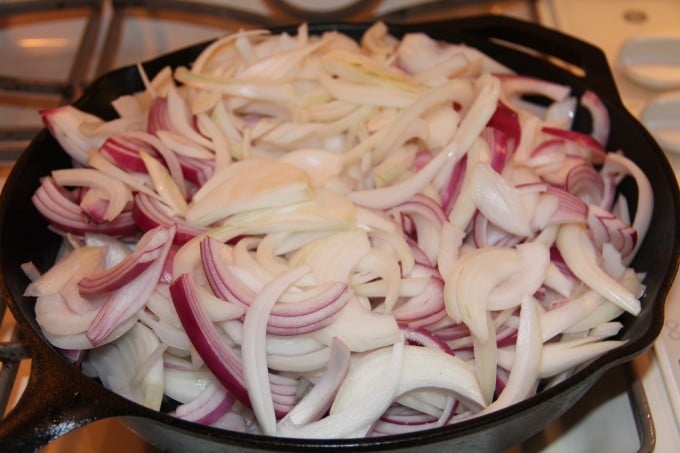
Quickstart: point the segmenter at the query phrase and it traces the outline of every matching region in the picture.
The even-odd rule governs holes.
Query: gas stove
[[[4,180],[15,159],[42,127],[37,110],[73,101],[97,77],[114,68],[134,63],[195,43],[211,39],[242,28],[319,21],[364,21],[380,19],[392,22],[415,22],[487,13],[502,14],[544,24],[581,38],[602,48],[609,59],[625,105],[634,114],[640,116],[647,102],[659,93],[631,82],[617,67],[619,49],[626,40],[642,34],[663,31],[680,24],[680,4],[675,0],[518,0],[496,1],[474,0],[437,1],[417,0],[329,0],[322,2],[299,0],[257,0],[246,2],[235,0],[116,0],[24,1],[0,0],[0,45],[5,63],[0,71],[0,183]],[[680,398],[677,393],[680,382],[680,285],[675,283],[668,302],[668,319],[655,348],[630,364],[611,370],[564,416],[509,453],[534,452],[601,451],[605,445],[608,451],[672,451],[680,441]],[[156,450],[116,420],[103,420],[72,432],[53,442],[42,450],[49,453],[98,451],[152,452]],[[4,342],[0,349],[0,414],[8,412],[20,396],[30,369],[30,363],[10,315],[0,305],[0,341]],[[680,178],[680,155],[668,152],[669,159]]]

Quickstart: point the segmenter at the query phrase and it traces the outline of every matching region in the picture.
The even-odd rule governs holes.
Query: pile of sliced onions
[[[123,96],[113,103],[121,118],[108,122],[69,106],[42,111],[45,124],[74,161],[74,168],[57,170],[44,177],[32,200],[65,245],[55,265],[42,274],[29,262],[23,267],[32,280],[25,295],[36,297],[36,318],[46,337],[110,389],[151,408],[170,407],[174,416],[220,428],[268,435],[329,438],[379,436],[442,426],[513,404],[618,345],[619,314],[639,314],[644,278],[629,266],[649,226],[653,204],[649,180],[623,153],[605,151],[610,122],[602,102],[590,91],[579,98],[566,86],[518,75],[471,47],[435,41],[420,32],[395,39],[377,22],[358,43],[337,31],[311,37],[303,24],[295,36],[258,30],[232,34],[209,45],[190,66],[163,70],[140,92]],[[578,103],[593,114],[592,135],[569,129]],[[631,211],[616,187],[627,176],[637,184],[637,203]],[[530,104],[530,94],[550,100],[548,106]]]

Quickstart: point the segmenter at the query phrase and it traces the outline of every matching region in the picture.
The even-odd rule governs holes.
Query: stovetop
[[[329,0],[322,2],[299,0],[211,0],[207,1],[161,0],[0,1],[0,45],[5,63],[0,71],[0,183],[4,179],[13,162],[31,139],[42,127],[37,110],[73,101],[93,79],[113,68],[142,61],[162,53],[216,37],[240,28],[298,23],[302,21],[382,20],[397,22],[414,22],[485,13],[504,14],[545,24],[590,41],[604,50],[615,69],[619,44],[631,36],[680,23],[680,3],[675,0],[517,0],[497,1],[475,0],[426,1],[420,0]],[[675,352],[680,353],[680,336],[676,341],[673,324],[667,324],[659,341],[666,346],[663,353],[651,351],[630,364],[610,371],[565,415],[525,443],[511,450],[515,453],[527,452],[600,451],[605,444],[608,451],[671,451],[680,439],[671,401],[677,392],[671,379],[673,366],[679,367]],[[156,451],[118,421],[105,419],[75,431],[44,447],[43,452],[119,451],[123,448],[130,453]],[[0,326],[0,361],[0,415],[12,406],[21,393],[30,365],[9,315],[5,315]],[[615,78],[625,103],[632,113],[639,115],[645,103],[656,94],[633,84],[614,69]],[[674,287],[668,306],[679,307],[680,291]],[[680,175],[680,156],[668,153],[676,173]],[[37,58],[42,62],[38,71],[34,66]],[[669,320],[680,320],[671,313]]]

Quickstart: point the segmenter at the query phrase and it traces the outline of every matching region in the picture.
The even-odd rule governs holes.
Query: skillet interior
[[[25,410],[14,415],[16,433],[30,434],[31,438],[15,445],[28,450],[39,446],[70,429],[54,429],[54,418],[46,421],[35,417],[40,412],[52,413],[43,406],[57,405],[67,413],[59,422],[66,421],[76,427],[94,420],[111,416],[120,416],[143,437],[167,451],[212,451],[230,445],[232,450],[294,450],[330,447],[343,447],[354,450],[405,449],[418,446],[419,450],[438,450],[455,446],[476,451],[504,449],[526,439],[567,410],[610,368],[632,358],[650,346],[662,327],[664,301],[678,265],[679,244],[678,239],[680,203],[675,177],[662,152],[650,136],[622,106],[604,56],[599,50],[580,41],[538,26],[499,16],[481,17],[416,25],[390,25],[390,32],[397,36],[413,31],[423,31],[435,38],[453,42],[464,42],[483,51],[518,72],[570,85],[576,95],[590,88],[603,98],[611,117],[612,131],[608,149],[621,149],[639,165],[653,183],[655,207],[650,230],[633,265],[637,270],[648,274],[642,312],[639,317],[623,316],[625,327],[621,335],[629,343],[604,355],[559,384],[513,406],[477,419],[442,428],[412,434],[368,439],[329,441],[307,441],[238,434],[192,424],[149,410],[115,395],[87,378],[69,364],[43,339],[35,320],[32,299],[21,296],[28,281],[18,266],[25,261],[34,261],[42,271],[52,264],[60,239],[46,229],[47,224],[29,201],[41,178],[54,169],[69,166],[70,160],[46,130],[36,137],[15,165],[0,199],[0,293],[11,309],[35,353],[28,394],[54,390],[48,385],[59,385],[54,398],[19,403]],[[104,118],[115,117],[109,102],[118,96],[142,89],[142,84],[133,66],[110,73],[96,81],[75,105]],[[203,43],[158,58],[143,65],[150,75],[164,67],[190,63],[208,43]],[[531,54],[503,42],[511,42],[561,59],[584,69],[585,77],[577,76],[547,61],[543,56]],[[369,24],[321,24],[310,26],[310,34],[336,29],[358,39]],[[579,111],[575,120],[575,129],[589,131],[590,119],[586,111]],[[623,188],[634,206],[635,190],[631,184]],[[100,399],[90,409],[83,395]],[[3,425],[0,425],[0,442],[3,438]]]

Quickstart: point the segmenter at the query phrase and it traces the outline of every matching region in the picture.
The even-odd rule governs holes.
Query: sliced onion
[[[235,400],[234,396],[223,388],[220,384],[212,380],[208,380],[205,387],[195,399],[187,403],[178,406],[172,414],[176,417],[182,419],[205,425],[210,425],[220,419],[226,413],[230,410]]]
[[[601,144],[591,136],[576,131],[545,126],[541,130],[543,133],[566,140],[576,145],[583,152],[585,157],[591,162],[595,164],[602,164],[607,153]]]
[[[341,386],[328,416],[300,427],[295,427],[282,425],[276,434],[287,437],[326,438],[359,437],[364,436],[373,424],[390,405],[395,394],[402,368],[404,346],[401,341],[390,348],[379,349],[380,352],[387,352],[386,360],[378,366],[368,368],[373,372],[378,371],[383,379],[373,379],[369,380],[373,385],[366,386],[361,378],[356,376],[352,379],[352,370]],[[365,358],[363,362],[371,363],[369,358]],[[374,353],[366,357],[376,357]]]
[[[198,187],[202,187],[210,178],[214,172],[214,161],[210,160],[199,159],[183,156],[178,156],[179,164],[185,179]]]
[[[611,125],[608,110],[597,94],[590,90],[586,90],[580,100],[581,105],[589,110],[590,114],[591,114],[592,124],[591,136],[603,146],[606,146],[609,136]]]
[[[96,116],[69,105],[41,110],[40,115],[43,122],[52,135],[69,155],[77,162],[83,164],[87,161],[90,150],[98,148],[104,141],[108,131],[103,129],[120,132],[137,122],[135,119],[121,119],[112,121],[108,124]]]
[[[510,233],[520,236],[527,236],[531,235],[530,221],[520,195],[516,188],[508,181],[492,169],[489,164],[478,163],[472,170],[472,188],[478,209],[494,224]]]
[[[602,200],[604,196],[604,183],[600,175],[594,167],[586,163],[572,167],[567,175],[565,183],[565,189],[581,199],[587,204],[599,204]]]
[[[90,326],[87,332],[88,339],[96,346],[112,340],[112,335],[118,327],[124,324],[130,319],[135,317],[137,313],[143,308],[147,300],[156,287],[165,264],[166,257],[171,245],[175,228],[167,229],[160,227],[145,234],[148,239],[148,243],[153,249],[159,243],[163,244],[162,248],[153,263],[124,286],[117,288],[111,295]],[[140,254],[138,258],[144,255]]]
[[[131,198],[131,194],[128,188],[122,183],[115,179],[110,177],[95,169],[77,168],[54,170],[52,176],[55,182],[62,186],[81,186],[97,188],[102,192],[108,195],[107,199],[108,203],[106,211],[103,215],[103,220],[110,221],[116,218],[124,209]]]
[[[489,127],[497,130],[503,133],[507,140],[508,147],[507,151],[508,151],[506,158],[510,157],[519,144],[521,137],[521,126],[517,112],[499,100],[495,110],[487,125]]]
[[[347,374],[350,363],[350,350],[341,340],[334,338],[331,344],[331,351],[325,371],[319,380],[314,386],[302,399],[279,423],[277,431],[285,430],[284,426],[289,425],[298,426],[306,424],[319,419],[325,414],[330,407],[337,391]]]
[[[423,346],[441,350],[443,352],[454,355],[454,353],[446,343],[435,334],[426,329],[422,328],[414,329],[403,327],[401,329],[404,334],[405,339],[409,342]]]
[[[515,356],[508,380],[503,390],[495,401],[486,408],[484,412],[493,411],[529,397],[536,389],[541,362],[543,339],[540,328],[540,318],[537,308],[537,303],[532,297],[526,297],[522,300],[520,320],[515,351]]]
[[[243,404],[250,407],[250,402],[244,381],[242,359],[226,344],[215,326],[208,317],[202,306],[192,277],[188,274],[181,274],[170,286],[170,291],[173,303],[184,328],[194,347],[205,363],[221,384],[237,398]],[[276,412],[282,415],[286,413],[294,406],[295,398],[295,381],[274,375],[269,375]]]
[[[41,186],[37,189],[32,198],[33,203],[36,208],[50,223],[56,229],[64,233],[70,233],[80,236],[90,232],[106,234],[115,237],[132,237],[139,231],[132,218],[131,213],[127,211],[123,212],[110,222],[100,223],[93,223],[82,213],[80,207],[61,192],[57,187],[51,177],[46,177],[41,180]]]
[[[443,311],[444,305],[444,299],[443,292],[444,282],[438,278],[431,278],[429,283],[423,292],[417,295],[395,308],[392,313],[396,320],[401,323],[408,323],[413,329],[415,321],[426,319],[433,315],[437,315]]]
[[[176,234],[174,238],[174,243],[178,245],[184,244],[192,238],[204,233],[209,229],[205,227],[196,226],[187,222],[180,217],[167,213],[167,207],[157,200],[143,193],[137,193],[134,198],[134,202],[132,210],[132,217],[136,223],[143,231],[147,231],[158,226],[170,227],[173,224],[176,228]]]
[[[597,260],[595,248],[585,229],[579,225],[568,224],[561,227],[557,240],[557,245],[562,256],[572,272],[580,279],[599,294],[629,312],[636,315],[640,312],[640,301],[627,289],[620,283],[607,274],[600,266]]]
[[[99,149],[100,153],[110,159],[114,164],[120,168],[135,172],[146,172],[146,168],[138,152],[142,150],[155,157],[159,157],[157,151],[150,145],[140,140],[122,135],[119,136],[109,137],[102,145]]]
[[[638,235],[637,230],[620,219],[611,213],[595,205],[591,205],[589,209],[588,222],[596,246],[601,250],[603,245],[609,243],[624,257],[628,257],[636,247]]]
[[[83,365],[85,371],[89,366],[95,370],[94,375],[99,377],[106,387],[129,399],[154,410],[160,410],[164,391],[162,351],[163,347],[151,330],[139,323],[135,323],[132,328],[115,342],[90,351]]]
[[[635,212],[635,217],[631,226],[637,231],[638,238],[643,238],[646,234],[650,224],[654,203],[652,188],[650,182],[644,173],[634,162],[627,158],[616,153],[608,153],[603,167],[601,171],[606,178],[611,178],[610,174],[615,173],[629,175],[634,179],[638,189],[637,202]],[[625,263],[630,263],[641,245],[642,241],[638,240],[633,249],[625,258]]]
[[[351,295],[346,284],[337,282],[326,285],[326,289],[303,300],[292,303],[277,304],[273,308],[267,324],[267,331],[272,334],[279,335],[297,335],[321,329],[332,322],[333,317],[348,301]],[[226,264],[223,258],[224,247],[228,247],[211,236],[207,236],[200,242],[201,258],[206,276],[215,294],[222,298],[239,304],[245,308],[249,307],[256,296],[254,291],[247,286],[242,281]]]

